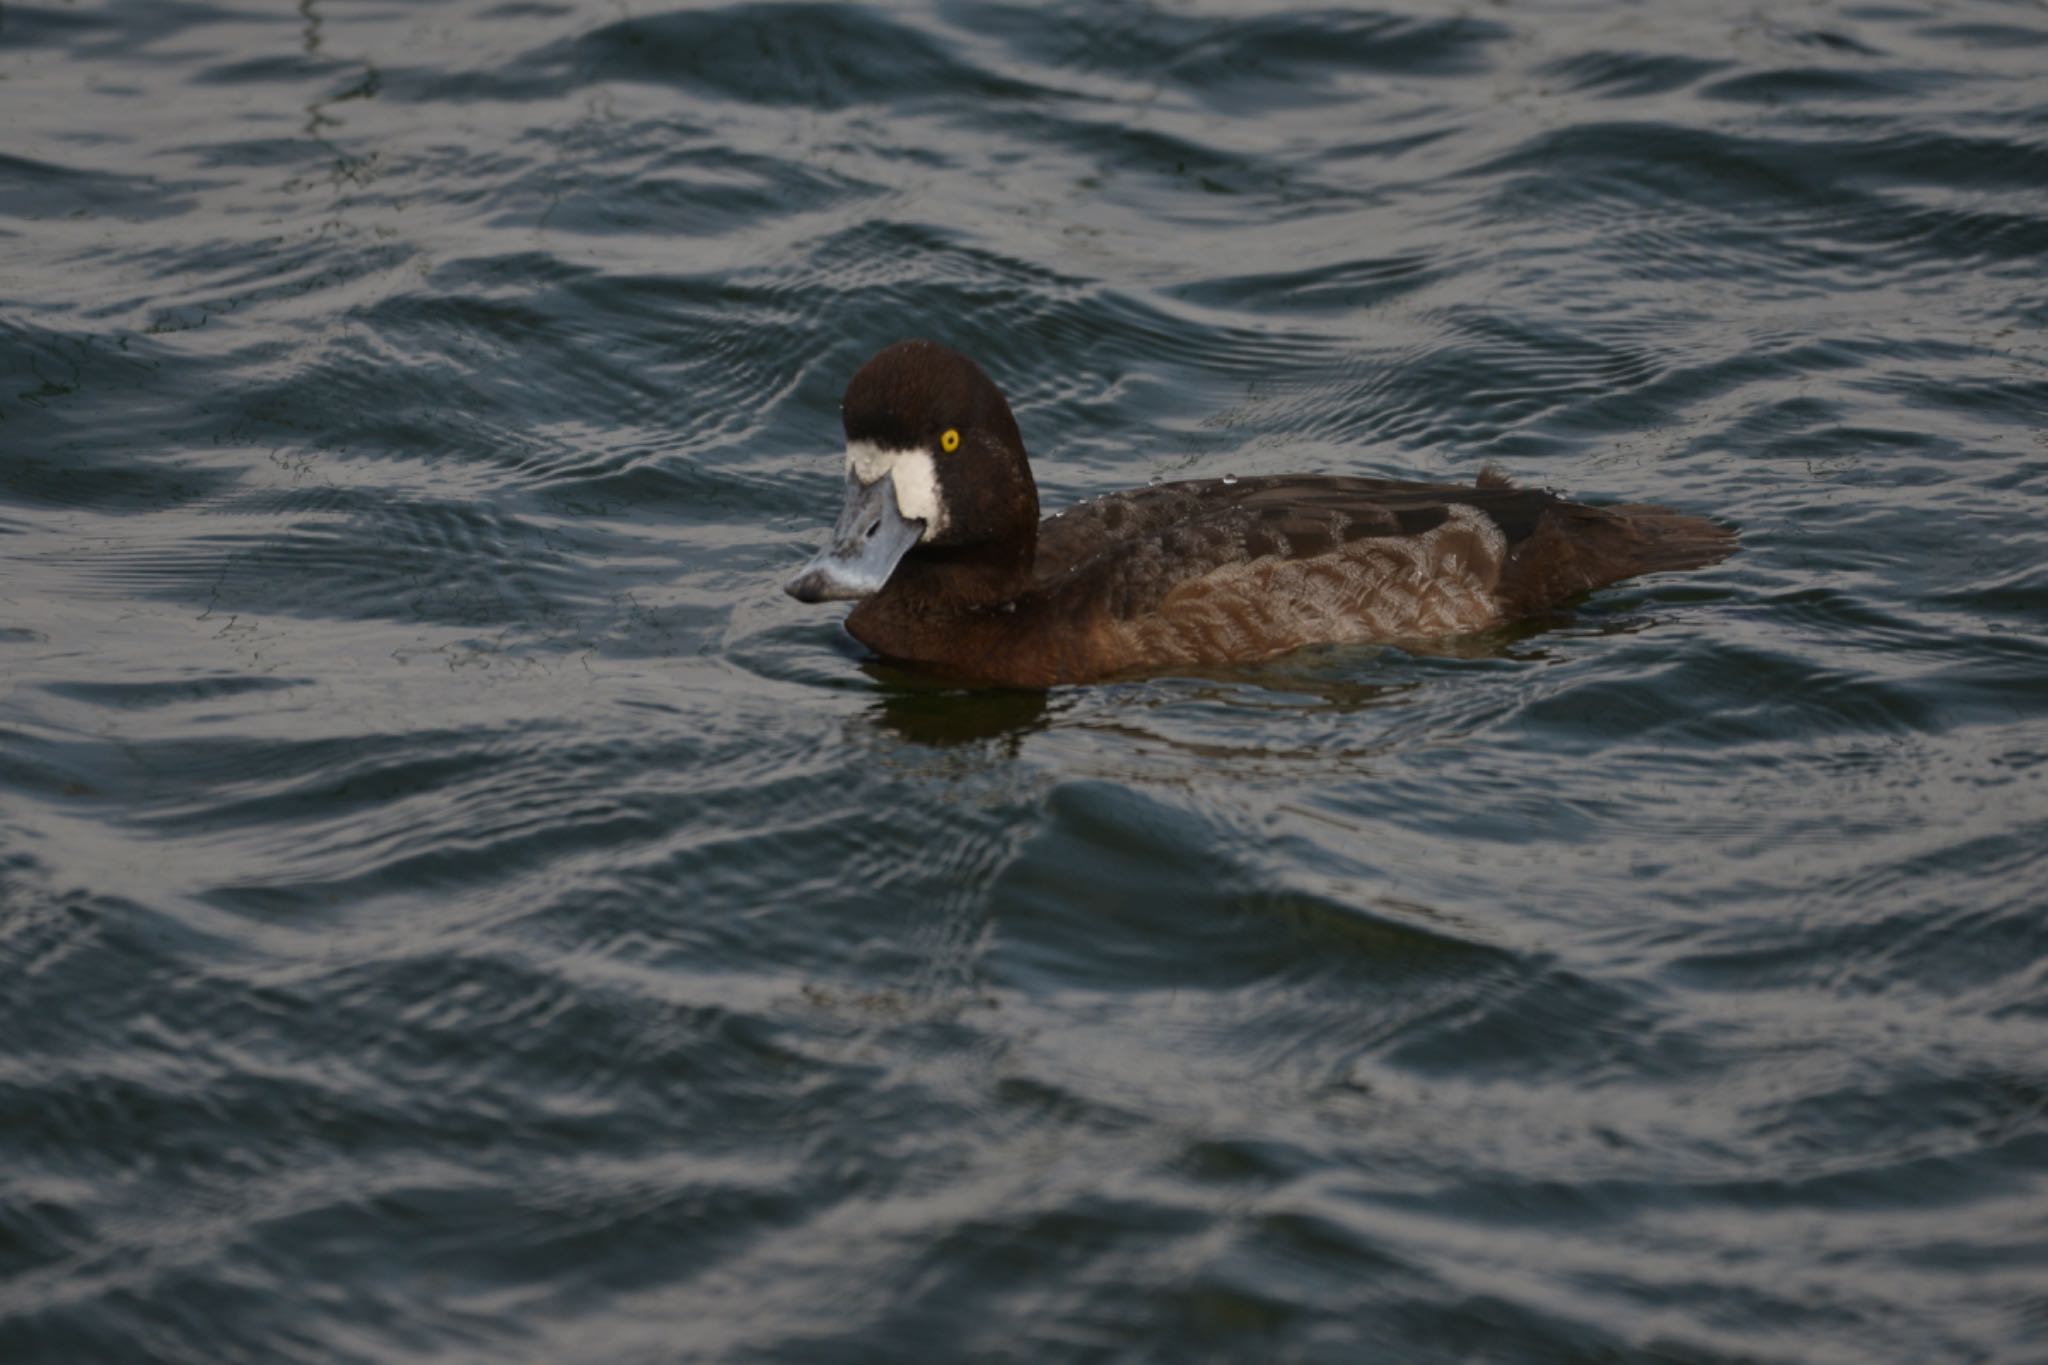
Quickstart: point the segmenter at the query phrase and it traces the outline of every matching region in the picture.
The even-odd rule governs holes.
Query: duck
[[[1313,645],[1442,641],[1552,612],[1579,595],[1635,575],[1707,567],[1736,550],[1736,530],[1656,504],[1588,506],[1546,490],[1518,487],[1489,465],[1469,484],[1325,475],[1244,476],[1158,483],[1093,498],[1044,519],[1019,427],[1001,390],[970,357],[931,340],[906,340],[884,347],[853,374],[840,405],[845,439],[843,501],[829,542],[784,585],[799,602],[854,601],[845,629],[880,658],[962,683],[1029,689],[1258,662]]]

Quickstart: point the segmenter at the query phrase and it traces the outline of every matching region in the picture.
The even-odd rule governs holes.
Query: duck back
[[[1052,619],[1088,623],[1100,672],[1261,659],[1313,643],[1432,639],[1465,634],[1554,607],[1581,593],[1636,573],[1714,563],[1733,549],[1733,535],[1709,522],[1658,507],[1592,508],[1540,490],[1518,489],[1493,472],[1472,486],[1351,478],[1287,477],[1169,484],[1096,498],[1043,523],[1034,579]]]

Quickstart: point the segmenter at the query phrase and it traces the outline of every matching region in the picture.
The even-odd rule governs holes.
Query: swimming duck
[[[1707,520],[1651,505],[1588,507],[1540,490],[1519,489],[1489,469],[1472,486],[1353,477],[1274,476],[1164,483],[1094,498],[1044,521],[1018,426],[1001,391],[970,358],[933,342],[914,340],[888,346],[857,370],[844,394],[846,494],[831,540],[785,587],[799,601],[858,600],[845,624],[852,635],[880,655],[967,681],[1035,689],[1137,672],[1257,661],[1314,643],[1425,640],[1468,634],[1552,608],[1578,594],[1640,573],[1705,567],[1734,551],[1736,534]]]

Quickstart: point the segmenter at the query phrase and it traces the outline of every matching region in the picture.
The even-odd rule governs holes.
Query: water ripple
[[[998,1359],[2003,1359],[2040,1339],[2044,809],[2043,252],[2042,26],[2015,5],[1769,13],[1724,6],[1448,15],[1143,3],[655,6],[453,0],[389,8],[8,4],[0,22],[11,140],[0,162],[0,554],[0,1355],[9,1360],[895,1358],[953,1351]],[[1354,648],[1048,694],[965,693],[876,661],[777,584],[830,523],[844,379],[877,346],[910,334],[968,349],[1012,396],[1050,507],[1155,477],[1306,470],[1469,479],[1483,461],[1596,501],[1666,501],[1742,527],[1745,553],[1711,571],[1618,584],[1544,620],[1433,648]]]

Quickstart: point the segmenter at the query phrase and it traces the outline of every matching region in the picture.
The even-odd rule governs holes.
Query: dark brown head
[[[846,498],[832,542],[786,588],[804,601],[867,596],[881,589],[899,562],[914,551],[942,553],[1028,571],[1036,539],[1038,500],[1017,426],[1003,395],[971,359],[929,341],[904,341],[878,352],[853,376],[842,401],[847,467]]]

